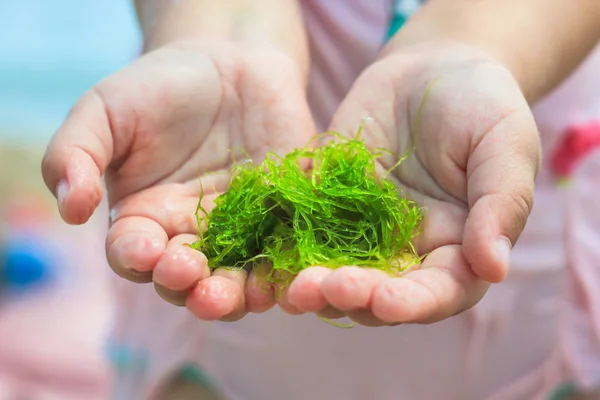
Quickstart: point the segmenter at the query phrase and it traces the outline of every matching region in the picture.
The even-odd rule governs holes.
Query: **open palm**
[[[260,286],[260,281],[242,271],[234,272],[219,270],[210,273],[205,256],[181,244],[196,240],[197,228],[194,216],[200,192],[200,175],[208,204],[228,186],[227,168],[232,161],[250,157],[258,161],[269,151],[283,153],[307,143],[315,131],[305,98],[302,77],[292,62],[280,53],[239,47],[228,44],[211,45],[195,42],[170,45],[142,57],[131,65],[100,83],[82,97],[49,145],[43,164],[43,174],[48,187],[56,193],[62,217],[68,222],[78,224],[86,222],[102,199],[102,175],[106,178],[107,195],[111,209],[111,225],[107,240],[107,255],[110,266],[120,275],[135,282],[155,282],[158,293],[173,304],[185,305],[202,319],[237,319],[247,311],[264,311],[274,304],[272,293]]]
[[[421,266],[400,277],[393,278],[380,271],[346,267],[333,271],[322,268],[312,268],[302,272],[288,290],[288,301],[301,310],[333,318],[347,315],[358,323],[375,326],[411,322],[427,323],[443,319],[470,308],[482,298],[491,282],[503,281],[508,269],[509,251],[523,229],[532,206],[534,181],[539,161],[539,141],[536,127],[528,105],[511,75],[505,68],[471,48],[441,46],[437,48],[418,49],[384,57],[371,66],[356,82],[334,118],[331,129],[349,135],[354,135],[363,118],[368,117],[364,132],[369,146],[387,148],[399,155],[416,145],[416,150],[390,175],[404,191],[424,207],[426,214],[422,233],[415,241],[420,254],[428,254]],[[391,156],[381,160],[382,171],[391,168],[399,159]]]

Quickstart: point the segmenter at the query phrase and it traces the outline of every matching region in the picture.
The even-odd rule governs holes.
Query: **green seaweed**
[[[200,230],[199,240],[191,245],[206,255],[211,269],[222,267],[237,268],[251,268],[266,261],[274,271],[284,271],[293,276],[309,266],[336,268],[349,265],[379,269],[392,273],[399,272],[421,261],[411,242],[418,232],[423,215],[418,205],[404,195],[390,179],[377,177],[376,160],[387,152],[383,150],[370,151],[358,132],[356,138],[346,138],[334,132],[328,133],[332,140],[320,147],[296,149],[282,158],[270,152],[262,163],[236,163],[233,168],[229,189],[215,200],[215,206],[210,213],[199,205],[197,214],[199,227],[205,226],[206,230]],[[310,168],[303,168],[308,160]]]

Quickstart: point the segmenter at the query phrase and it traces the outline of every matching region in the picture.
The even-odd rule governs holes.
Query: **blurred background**
[[[102,230],[107,219],[97,216],[88,227],[70,227],[59,220],[53,199],[43,185],[40,172],[40,162],[45,146],[78,98],[95,83],[128,63],[138,54],[141,42],[132,2],[125,0],[84,1],[78,0],[0,0],[0,400],[7,400],[82,399],[107,399],[108,382],[106,345],[112,307],[107,281],[109,268],[104,263]]]
[[[43,143],[48,140],[79,96],[93,84],[110,73],[122,67],[136,55],[140,46],[140,38],[131,1],[123,0],[85,1],[69,0],[22,0],[18,1],[0,0],[0,127],[3,140],[12,140]]]

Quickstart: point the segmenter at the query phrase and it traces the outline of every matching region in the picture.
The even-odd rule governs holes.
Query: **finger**
[[[153,220],[160,225],[169,237],[187,233],[196,233],[198,229],[195,213],[198,202],[199,194],[193,195],[186,190],[185,185],[173,184],[156,186],[128,196],[111,209],[110,217],[113,223],[122,219],[134,217],[134,218],[143,217]],[[209,199],[203,199],[204,204]]]
[[[210,277],[210,270],[208,266],[207,260],[204,254],[188,246],[197,239],[195,235],[179,235],[170,240],[163,254],[157,263],[152,276],[157,293],[166,301],[179,306],[185,306],[187,297],[193,288],[202,280]]]
[[[143,283],[152,282],[152,272],[156,264],[163,254],[167,246],[168,238],[163,228],[157,223],[151,219],[139,217],[130,217],[119,220],[110,227],[106,242],[106,251],[108,263],[117,275],[134,282]]]
[[[318,312],[325,309],[328,304],[322,290],[322,282],[334,271],[324,267],[310,267],[300,272],[291,284],[287,293],[289,303],[294,306],[299,310],[306,312]]]
[[[391,276],[380,270],[355,267],[343,267],[334,271],[325,278],[321,285],[323,294],[329,304],[335,308],[347,312],[368,309],[374,289],[383,280],[390,279]]]
[[[460,246],[446,246],[433,251],[423,262],[421,268],[410,272],[401,277],[387,279],[380,282],[374,290],[371,302],[371,309],[374,315],[387,324],[400,323],[430,323],[442,320],[466,310],[475,305],[483,296],[490,284],[480,279],[473,273],[464,256]]]
[[[511,247],[515,244],[523,229],[533,206],[534,180],[539,167],[540,147],[537,129],[533,118],[529,112],[514,112],[503,119],[475,145],[467,166],[469,214],[465,227],[463,246],[466,258],[475,273],[483,279],[493,282],[500,282],[505,278],[508,271]]]
[[[86,222],[100,203],[102,196],[102,175],[113,158],[113,141],[108,118],[103,100],[97,91],[91,90],[84,95],[75,105],[65,121],[50,142],[42,162],[42,174],[47,187],[52,191],[57,198],[59,210],[62,217],[67,223],[78,224]]]
[[[273,273],[274,279],[274,292],[277,303],[282,310],[287,313],[293,315],[300,315],[305,313],[289,301],[289,292],[290,286],[293,282],[294,277],[286,271],[278,270]]]
[[[200,193],[200,185],[196,182],[190,182],[185,184],[167,184],[156,186],[128,196],[114,206],[110,213],[111,223],[107,239],[107,255],[109,263],[118,275],[135,282],[150,282],[154,268],[161,257],[169,239],[178,235],[195,234],[198,230],[195,214]],[[209,211],[212,207],[217,194],[210,193],[202,198],[202,206]],[[177,294],[159,289],[161,295],[171,298]]]
[[[237,321],[247,314],[245,303],[245,290],[248,273],[243,269],[218,268],[212,271],[212,278],[222,277],[231,281],[235,286],[235,290],[231,297],[238,300],[233,303],[233,308],[230,312],[219,318],[221,321]]]
[[[271,269],[266,266],[257,266],[253,268],[248,277],[245,290],[246,305],[248,312],[257,313],[262,313],[272,308],[276,303],[273,284],[268,280],[268,276]]]
[[[199,282],[189,295],[186,302],[187,308],[200,319],[209,321],[212,320],[235,321],[243,317],[246,312],[245,307],[244,290],[247,273],[243,270],[236,270],[220,268],[212,272],[212,276]]]
[[[357,324],[368,327],[380,327],[389,325],[378,318],[373,314],[371,310],[360,310],[358,311],[348,312],[347,315],[349,318]]]
[[[197,181],[184,184],[173,183],[161,185],[149,188],[137,193],[131,194],[115,205],[111,210],[110,216],[113,223],[123,218],[136,217],[143,217],[154,220],[161,226],[170,238],[180,234],[194,234],[198,232],[197,220],[195,216],[200,194],[200,185]],[[217,194],[209,193],[202,198],[202,206],[208,210],[212,209]]]
[[[347,316],[345,312],[336,309],[330,306],[326,306],[325,308],[317,312],[316,315],[322,318],[329,319],[338,319],[343,318]]]
[[[300,315],[304,313],[304,312],[289,302],[288,294],[289,286],[279,287],[275,286],[277,303],[282,310],[286,313],[292,315]],[[277,293],[280,293],[278,297]]]

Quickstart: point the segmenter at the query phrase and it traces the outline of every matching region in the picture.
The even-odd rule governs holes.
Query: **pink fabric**
[[[600,156],[596,151],[577,170],[571,186],[565,189],[558,187],[546,161],[537,182],[536,203],[528,225],[513,253],[512,269],[505,283],[493,286],[482,302],[470,311],[435,325],[373,329],[361,327],[345,331],[325,324],[313,316],[288,316],[278,310],[248,317],[237,323],[205,323],[197,321],[184,310],[165,305],[149,286],[139,286],[122,282],[121,323],[118,327],[118,340],[148,351],[148,373],[141,382],[125,375],[119,379],[119,387],[125,398],[144,398],[163,377],[180,363],[193,359],[205,368],[231,399],[371,399],[524,400],[543,399],[562,382],[573,380],[585,388],[592,388],[600,379],[600,210],[594,201],[600,194],[598,183]],[[309,98],[320,129],[325,129],[329,119],[356,76],[376,55],[388,25],[391,1],[304,0],[303,4],[313,51],[313,62]],[[559,137],[569,125],[600,118],[600,79],[597,74],[600,58],[600,50],[569,80],[535,108],[546,156],[553,151]]]
[[[582,160],[583,164],[579,168],[568,191],[568,204],[566,214],[565,244],[567,251],[567,276],[564,293],[565,303],[561,318],[561,349],[566,367],[573,378],[585,388],[600,387],[600,208],[598,201],[600,194],[600,153],[598,147],[592,153]],[[600,63],[600,47],[590,57],[586,64],[551,97],[538,106],[538,113],[547,116],[549,122],[555,119],[562,113],[566,122],[586,125],[600,122],[600,80],[598,74]]]
[[[350,2],[343,0],[303,0],[303,10],[310,41],[312,63],[308,94],[308,98],[319,130],[325,131],[333,114],[356,78],[376,57],[384,41],[391,18],[392,2],[388,0],[354,0]]]
[[[108,270],[104,261],[102,242],[98,241],[102,223],[94,217],[89,228],[78,228],[66,226],[56,215],[40,219],[16,218],[14,213],[3,222],[11,222],[12,226],[2,225],[10,234],[14,234],[16,229],[32,229],[53,244],[60,254],[58,279],[47,286],[23,294],[17,298],[3,300],[0,304],[0,399],[71,400],[104,400],[109,398],[111,384],[109,367],[104,355],[104,344],[109,331],[112,314],[112,303],[107,280]]]

